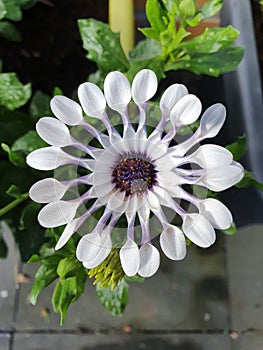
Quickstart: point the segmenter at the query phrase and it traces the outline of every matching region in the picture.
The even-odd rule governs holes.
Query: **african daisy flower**
[[[38,220],[41,225],[48,228],[66,225],[55,249],[60,249],[75,232],[80,232],[82,226],[90,220],[96,213],[100,213],[96,225],[80,239],[76,252],[77,257],[88,270],[100,265],[109,255],[114,245],[112,242],[113,232],[119,221],[125,219],[126,227],[119,252],[122,268],[126,275],[131,276],[138,274],[144,277],[152,276],[158,269],[160,262],[160,252],[152,243],[152,230],[149,223],[154,217],[160,223],[160,246],[166,256],[173,260],[184,259],[186,252],[186,237],[200,247],[208,247],[215,242],[215,229],[226,229],[232,224],[232,216],[227,207],[215,198],[200,198],[191,190],[195,186],[217,192],[225,190],[240,181],[243,176],[243,167],[233,160],[232,154],[224,148],[213,144],[199,145],[200,141],[216,136],[225,121],[226,112],[223,104],[216,104],[207,109],[201,117],[199,126],[193,135],[182,141],[174,141],[181,127],[194,123],[201,115],[201,102],[196,96],[189,94],[185,86],[178,84],[171,85],[162,95],[159,105],[160,116],[158,124],[153,128],[149,128],[147,124],[149,106],[148,101],[155,95],[157,88],[157,79],[153,71],[145,69],[138,72],[130,86],[128,79],[121,73],[116,71],[108,74],[104,83],[104,93],[94,84],[87,82],[79,86],[78,93],[80,104],[64,96],[55,96],[51,101],[51,109],[56,118],[44,117],[39,120],[36,126],[38,135],[51,146],[35,150],[27,156],[27,162],[31,167],[41,170],[55,170],[70,165],[82,170],[77,172],[75,178],[60,180],[53,178],[46,178],[34,184],[30,190],[30,196],[35,202],[48,203],[39,211]],[[96,142],[82,142],[71,133],[74,125]],[[83,112],[89,117],[97,118],[97,124],[101,123],[106,131],[101,132],[87,121]],[[78,186],[84,186],[85,190],[75,198],[66,197],[68,193]],[[121,127],[112,124],[110,115],[118,115],[121,119]],[[135,226],[140,228],[139,242],[134,230]],[[174,214],[172,220],[168,220],[167,211]],[[181,219],[179,225],[173,222],[174,217]],[[83,155],[74,154],[73,149],[81,151]],[[132,119],[132,114],[139,116],[137,122]],[[131,98],[136,108],[131,109]],[[70,131],[66,125],[72,126]]]

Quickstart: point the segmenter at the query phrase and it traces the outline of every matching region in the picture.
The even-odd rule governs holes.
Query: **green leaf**
[[[22,231],[23,230],[27,229],[32,228],[35,223],[37,215],[41,208],[41,205],[32,201],[22,210],[22,212],[20,217],[18,229]]]
[[[29,99],[31,95],[31,85],[29,84],[23,85],[18,79],[15,73],[0,73],[0,106],[3,106],[10,110],[16,109],[24,105]]]
[[[139,28],[139,29],[143,34],[145,36],[154,40],[159,41],[159,32],[156,30],[152,28]]]
[[[11,148],[13,152],[21,151],[26,155],[33,151],[33,150],[41,148],[46,146],[46,144],[34,130],[30,130],[24,135],[17,139],[14,143]]]
[[[204,74],[209,75],[214,77],[218,77],[222,73],[233,71],[237,66],[240,62],[243,57],[244,51],[244,47],[236,47],[232,46],[211,54],[195,54],[190,58],[184,60],[180,60],[172,62],[171,61],[165,65],[165,71],[174,70],[188,70],[196,74]]]
[[[124,278],[123,278],[118,285],[112,292],[109,286],[109,288],[101,288],[98,286],[96,291],[97,295],[105,309],[115,316],[121,316],[123,313],[127,304],[128,304],[128,289],[129,287],[127,283]]]
[[[29,106],[29,109],[30,115],[36,119],[39,119],[40,117],[47,116],[52,116],[52,113],[50,107],[50,101],[51,99],[49,95],[45,94],[40,91],[36,91],[33,96]]]
[[[127,78],[131,81],[132,81],[135,75],[142,69],[150,69],[154,71],[157,77],[158,81],[165,77],[164,70],[164,63],[162,59],[156,58],[158,59],[152,59],[140,61],[131,61],[130,68],[128,72],[127,73]]]
[[[134,49],[129,52],[129,56],[130,60],[134,61],[138,61],[151,59],[156,58],[156,57],[161,55],[162,51],[162,50],[161,46],[159,42],[155,40],[147,38],[147,39],[140,41]]]
[[[246,152],[247,148],[247,143],[246,136],[244,135],[238,137],[237,141],[229,145],[225,146],[226,149],[230,151],[233,155],[233,159],[235,160],[239,160]]]
[[[75,256],[75,255],[64,258],[60,261],[57,269],[57,273],[61,279],[63,279],[67,277],[71,277],[77,274],[78,271],[82,269],[82,265],[77,259]]]
[[[219,230],[224,234],[229,235],[233,235],[237,233],[237,229],[235,224],[236,223],[232,222],[231,226],[228,228],[224,230]]]
[[[125,277],[124,277],[126,281],[131,282],[143,283],[145,279],[142,277],[138,275],[129,277],[130,276],[125,275]]]
[[[0,20],[5,17],[5,16],[7,12],[4,4],[2,0],[0,0]]]
[[[80,32],[81,37],[83,42],[83,47],[88,51],[87,58],[95,62],[100,70],[106,74],[111,71],[118,70],[125,72],[129,68],[129,64],[121,46],[120,41],[120,37],[119,33],[113,33],[107,24],[98,21],[94,19],[90,18],[91,19],[84,19],[78,20],[78,24]]]
[[[186,22],[189,26],[194,27],[198,25],[202,20],[203,18],[201,13],[200,12],[196,14],[196,15],[191,18],[186,19]]]
[[[218,13],[221,10],[223,2],[222,0],[210,0],[206,2],[201,9],[201,14],[202,12],[203,19],[211,17]]]
[[[255,179],[253,173],[246,170],[245,171],[244,176],[242,180],[235,185],[236,187],[241,188],[249,187],[251,186],[256,188],[263,192],[263,183]]]
[[[159,33],[165,30],[166,26],[165,19],[167,15],[167,10],[165,5],[162,0],[148,0],[146,3],[146,15],[148,20],[151,25],[152,29],[157,33]]]
[[[7,191],[6,192],[8,195],[12,197],[17,199],[22,197],[23,195],[20,190],[16,185],[11,185]]]
[[[42,264],[39,268],[35,276],[35,278],[33,286],[31,290],[29,298],[30,298],[30,302],[34,305],[36,304],[38,296],[43,289],[49,285],[57,278],[56,265],[52,266],[53,265],[46,265]]]
[[[192,39],[186,41],[179,46],[183,49],[190,53],[214,53],[227,47],[239,36],[239,32],[231,26],[228,26],[224,28],[208,28],[200,35]]]
[[[1,21],[0,24],[0,37],[10,41],[19,42],[22,40],[21,36],[14,24],[7,21]]]
[[[180,15],[185,18],[191,17],[194,16],[194,15],[196,11],[196,2],[193,0],[181,0],[179,4]]]
[[[4,4],[7,12],[5,16],[6,18],[11,20],[14,21],[20,21],[22,18],[22,14],[21,7],[23,7],[32,1],[30,0],[4,0]]]
[[[84,291],[85,287],[85,284],[87,276],[84,268],[80,270],[77,276],[72,277],[68,277],[65,279],[59,281],[56,286],[52,296],[52,302],[53,308],[55,312],[59,312],[61,317],[61,326],[64,323],[66,316],[67,311],[70,305],[76,301]]]
[[[63,93],[62,89],[56,86],[55,88],[54,86],[53,92],[53,96],[62,95],[63,95]]]
[[[4,151],[8,154],[8,158],[10,162],[16,166],[21,167],[25,167],[26,165],[25,161],[25,157],[20,153],[13,152],[12,150],[7,144],[3,143],[2,142],[1,146]]]

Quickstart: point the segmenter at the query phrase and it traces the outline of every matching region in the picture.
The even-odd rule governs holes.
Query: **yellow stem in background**
[[[113,32],[120,32],[120,39],[122,47],[126,55],[128,55],[128,53],[134,46],[134,11],[133,0],[109,0],[109,23],[110,27]]]

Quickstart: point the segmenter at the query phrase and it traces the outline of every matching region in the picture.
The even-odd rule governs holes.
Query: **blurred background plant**
[[[63,249],[55,252],[54,247],[63,228],[45,230],[37,223],[37,214],[41,206],[28,198],[28,190],[33,183],[47,175],[26,166],[25,159],[28,153],[46,145],[36,133],[34,125],[41,116],[52,116],[49,106],[51,96],[38,90],[39,86],[32,74],[33,90],[30,83],[24,84],[20,82],[15,72],[2,73],[2,61],[0,61],[0,138],[1,144],[0,159],[1,184],[0,217],[8,223],[14,235],[23,262],[41,262],[30,296],[31,301],[34,305],[41,290],[56,280],[52,301],[54,311],[61,313],[61,323],[64,322],[68,307],[84,292],[86,278],[95,276],[97,285],[97,294],[106,308],[114,315],[121,315],[128,301],[128,281],[142,282],[141,278],[127,278],[119,268],[120,264],[113,251],[106,263],[107,276],[101,267],[88,272],[75,257],[75,247],[80,237],[74,235]],[[130,82],[138,71],[144,68],[152,69],[160,80],[165,78],[168,71],[183,70],[215,77],[235,69],[243,57],[243,48],[232,45],[240,33],[231,26],[208,28],[194,37],[190,35],[194,28],[219,12],[222,6],[222,0],[209,0],[201,6],[194,0],[147,0],[145,10],[149,26],[140,30],[142,39],[126,54],[121,46],[119,33],[112,32],[108,24],[92,18],[78,20],[78,27],[87,59],[95,63],[97,69],[87,76],[87,80],[102,86],[105,76],[111,71],[118,70],[126,74]],[[17,42],[22,40],[21,34],[13,23],[22,19],[22,10],[26,10],[35,5],[37,1],[25,0],[0,0],[0,36],[5,39]],[[246,137],[242,137],[228,147],[237,160],[246,152]],[[240,186],[254,185],[263,191],[262,184],[256,181],[251,173],[247,174]],[[0,257],[5,258],[9,253],[1,231],[0,234]],[[40,52],[20,49],[23,56],[39,58]],[[53,96],[64,92],[54,85],[49,93]],[[50,13],[56,3],[47,2]],[[225,233],[231,234],[235,233],[235,226]],[[68,74],[64,66],[60,74]],[[50,40],[51,44],[56,37],[56,31]],[[75,85],[71,87],[75,99]],[[62,43],[69,38],[60,38]],[[9,51],[5,56],[11,58]],[[61,64],[58,58],[57,67]],[[51,73],[50,82],[54,78]]]

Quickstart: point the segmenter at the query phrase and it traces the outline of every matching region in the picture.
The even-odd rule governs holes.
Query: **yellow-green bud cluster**
[[[93,284],[98,284],[99,289],[100,288],[102,287],[106,288],[111,287],[111,290],[115,290],[114,289],[122,279],[124,276],[124,272],[122,268],[119,256],[119,249],[118,249],[113,248],[107,259],[103,261],[100,265],[95,268],[90,269],[88,272],[89,277],[95,277],[95,280]]]

